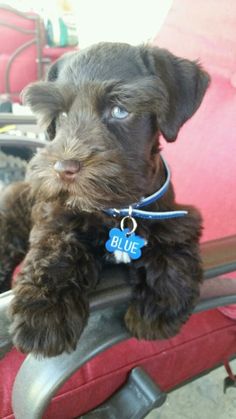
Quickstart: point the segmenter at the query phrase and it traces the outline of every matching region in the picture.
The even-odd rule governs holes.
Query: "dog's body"
[[[97,284],[101,270],[107,262],[115,262],[114,255],[107,252],[105,245],[111,229],[120,225],[121,218],[108,215],[106,209],[127,207],[137,202],[144,196],[152,194],[164,184],[166,174],[160,154],[159,137],[160,131],[167,141],[174,141],[181,126],[198,109],[210,79],[195,62],[179,59],[165,50],[145,46],[133,47],[126,44],[102,43],[81,52],[66,55],[50,68],[47,81],[36,83],[27,88],[24,94],[25,102],[29,104],[47,130],[52,141],[46,148],[36,154],[30,163],[26,181],[9,186],[2,195],[0,203],[0,284],[3,290],[10,288],[10,280],[14,267],[25,257],[19,277],[14,289],[14,299],[11,307],[12,321],[11,331],[15,345],[24,352],[53,356],[75,348],[88,317],[88,294]],[[191,312],[198,296],[202,273],[198,244],[201,231],[201,217],[195,208],[175,204],[173,189],[171,183],[168,190],[158,201],[148,206],[148,211],[168,211],[184,209],[189,212],[186,216],[165,221],[137,219],[137,234],[147,241],[140,258],[130,263],[130,282],[133,292],[133,297],[125,319],[127,327],[137,338],[154,339],[165,338],[176,334]]]

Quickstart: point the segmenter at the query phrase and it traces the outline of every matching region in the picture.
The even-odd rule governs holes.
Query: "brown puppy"
[[[0,199],[0,283],[3,290],[9,289],[12,270],[25,256],[20,276],[14,289],[14,297],[11,309],[12,317],[11,331],[15,345],[24,352],[53,356],[75,348],[88,317],[88,293],[96,286],[101,270],[107,262],[115,261],[115,257],[105,249],[105,243],[109,236],[109,230],[120,225],[121,217],[114,218],[105,211],[110,208],[128,207],[161,188],[166,178],[166,170],[160,155],[159,136],[160,132],[167,141],[174,141],[181,126],[192,116],[199,106],[209,83],[209,77],[197,63],[176,57],[167,51],[147,46],[134,47],[127,44],[101,43],[85,50],[67,54],[51,67],[47,81],[33,84],[24,91],[24,100],[34,111],[43,127],[47,129],[51,142],[46,148],[38,152],[29,164],[27,181],[7,187]],[[201,231],[201,217],[195,208],[176,205],[172,184],[161,198],[144,209],[150,211],[169,211],[185,209],[189,212],[185,217],[165,220],[137,219],[137,234],[147,241],[140,258],[130,262],[133,298],[125,319],[127,326],[135,337],[149,339],[167,338],[177,333],[192,311],[198,295],[202,272],[198,244]]]

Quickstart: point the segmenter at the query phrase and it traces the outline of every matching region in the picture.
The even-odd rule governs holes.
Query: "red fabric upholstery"
[[[31,31],[35,29],[35,24],[34,20],[30,20],[25,18],[24,16],[20,16],[14,13],[14,9],[5,10],[4,8],[0,7],[0,17],[1,21],[6,23],[11,26],[0,25],[1,52],[1,54],[8,54],[10,53],[19,47],[24,43],[29,41],[34,36],[31,34],[20,32],[16,32],[12,25],[16,26],[22,29],[22,30]],[[31,13],[27,16],[36,16],[35,14]]]
[[[235,128],[236,88],[235,80],[236,70],[235,58],[236,46],[235,30],[236,20],[236,3],[232,0],[228,0],[223,3],[210,0],[207,3],[203,0],[197,2],[186,0],[175,0],[163,28],[154,40],[154,44],[169,49],[177,55],[192,59],[198,58],[211,75],[211,85],[197,113],[182,128],[175,144],[168,144],[163,141],[164,153],[172,169],[172,177],[176,190],[177,200],[181,202],[190,202],[201,210],[204,221],[203,241],[209,240],[236,233],[236,197],[235,193],[236,175],[235,157],[236,153]],[[232,278],[236,274],[230,274]]]
[[[236,200],[235,191],[236,171],[235,160],[236,152],[235,127],[236,90],[229,81],[221,76],[212,74],[211,85],[201,106],[192,119],[187,122],[180,132],[178,139],[175,144],[163,144],[163,152],[172,169],[172,177],[176,190],[177,200],[181,202],[190,202],[201,210],[204,220],[203,241],[209,240],[236,233]]]
[[[13,101],[19,101],[19,94],[26,85],[38,79],[39,77],[38,69],[41,68],[41,75],[42,77],[44,68],[40,60],[46,59],[52,62],[59,58],[63,54],[73,49],[72,47],[64,48],[51,48],[45,46],[45,36],[43,23],[40,19],[38,21],[27,19],[27,16],[38,18],[35,13],[27,13],[23,16],[18,15],[14,9],[6,10],[0,6],[0,95],[7,92],[6,77],[7,66],[9,66],[9,82],[11,97]],[[22,48],[29,41],[34,40],[34,44],[24,47],[13,59],[13,55],[18,48]],[[21,31],[35,31],[32,33],[25,33]],[[20,29],[20,31],[15,29],[13,25]],[[40,34],[38,30],[40,28]],[[38,47],[36,43],[37,39]],[[41,59],[39,55],[41,53]]]
[[[164,144],[164,153],[171,166],[178,200],[184,202],[191,202],[199,207],[203,213],[205,226],[203,240],[215,238],[236,233],[235,158],[236,153],[235,130],[236,90],[232,82],[236,66],[232,57],[236,50],[236,39],[232,37],[232,32],[236,25],[236,6],[234,0],[227,0],[223,2],[205,1],[176,0],[160,33],[155,40],[156,44],[168,48],[177,54],[191,58],[202,58],[203,63],[212,76],[212,84],[201,107],[193,118],[183,127],[176,144]],[[167,341],[153,342],[142,342],[132,339],[115,346],[91,361],[79,371],[61,388],[48,409],[44,419],[71,419],[93,408],[104,400],[123,384],[130,370],[137,365],[142,366],[165,391],[203,371],[215,366],[229,356],[235,354],[236,342],[236,322],[215,310],[192,316],[179,335]],[[0,418],[12,418],[10,402],[11,388],[18,369],[24,357],[13,349],[0,364]]]
[[[25,17],[15,14],[14,10],[5,10],[0,7],[0,48],[1,52],[0,59],[0,93],[5,93],[6,89],[5,76],[8,64],[9,64],[14,52],[24,44],[36,38],[37,34],[36,33],[24,33],[13,28],[12,25],[24,31],[36,31],[36,21],[27,19]],[[37,67],[36,62],[37,54],[36,45],[34,44],[27,47],[18,54],[13,60],[10,66],[9,84],[11,93],[18,93],[29,83],[34,80],[37,80]],[[35,17],[35,14],[31,13],[29,16]],[[1,22],[5,22],[7,26],[1,23]]]
[[[233,0],[225,0],[223,4],[220,0],[199,0],[195,3],[194,0],[174,0],[171,9],[161,30],[156,36],[155,41],[158,45],[169,49],[178,55],[195,60],[199,58],[203,65],[208,68],[209,72],[213,74],[217,73],[231,80],[234,78],[236,72],[235,59],[236,41],[235,32],[236,10],[236,2]]]
[[[9,83],[11,96],[13,101],[17,100],[19,94],[26,85],[33,81],[38,80],[36,61],[36,49],[34,44],[22,52],[19,57],[15,58],[12,63],[9,78]],[[0,55],[0,94],[6,93],[6,89],[5,76],[10,58],[10,55]],[[27,68],[27,71],[24,70]]]

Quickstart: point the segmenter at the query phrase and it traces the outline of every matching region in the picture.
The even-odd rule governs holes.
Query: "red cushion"
[[[176,55],[185,57],[193,60],[200,59],[200,61],[211,73],[217,73],[231,79],[232,75],[236,73],[235,61],[236,39],[235,35],[236,15],[236,4],[235,0],[228,0],[224,2],[212,0],[198,0],[197,2],[193,0],[174,0],[171,9],[161,30],[155,37],[155,42],[159,46],[167,48],[174,52]]]
[[[172,169],[172,177],[178,201],[182,202],[191,203],[200,209],[204,220],[204,228],[202,241],[209,240],[236,233],[236,196],[235,192],[236,176],[235,156],[236,152],[235,128],[236,90],[235,76],[236,72],[234,53],[236,46],[235,30],[236,20],[236,3],[232,0],[227,0],[227,8],[225,3],[218,2],[216,7],[214,0],[204,1],[174,0],[173,4],[162,29],[155,39],[153,44],[170,49],[175,54],[191,59],[198,59],[211,74],[211,84],[199,109],[193,117],[182,127],[177,140],[174,144],[168,144],[163,140],[164,154]],[[236,277],[236,273],[230,273],[230,277]]]
[[[24,50],[18,55],[13,59],[9,68],[9,79],[10,93],[20,93],[25,86],[38,78],[36,60],[37,56],[36,51],[36,45],[31,45]],[[7,89],[6,88],[6,80],[5,82],[7,67],[11,61],[12,55],[0,54],[0,94],[5,93]],[[24,70],[27,68],[27,71]]]
[[[5,10],[0,7],[1,22],[5,22],[8,26],[3,25],[5,24],[0,24],[1,53],[5,54],[9,54],[13,52],[23,44],[29,41],[36,36],[34,33],[25,33],[20,31],[16,31],[15,27],[16,27],[25,31],[31,31],[35,30],[36,23],[34,19],[28,19],[15,13],[14,9]],[[34,18],[36,15],[33,13],[29,13],[25,15]]]
[[[236,176],[235,155],[236,157],[235,124],[236,94],[236,88],[232,87],[228,80],[219,75],[212,75],[212,82],[201,106],[195,115],[182,128],[176,142],[171,144],[163,143],[164,153],[172,169],[172,177],[178,201],[194,204],[201,210],[204,220],[203,240],[209,240],[229,235],[236,234],[236,196],[235,192]]]
[[[0,24],[1,53],[0,58],[0,94],[6,92],[6,85],[5,81],[7,66],[9,66],[9,79],[10,93],[15,93],[19,94],[26,85],[38,78],[36,58],[37,58],[37,48],[36,43],[27,46],[27,43],[36,39],[35,37],[38,36],[35,32],[36,28],[36,21],[33,19],[28,19],[15,13],[14,9],[12,10],[5,10],[0,8],[1,21],[5,22],[7,26]],[[33,18],[37,17],[34,13],[24,14]],[[44,34],[42,26],[42,31],[41,36],[43,41]],[[31,33],[24,33],[24,31],[34,31]],[[20,28],[20,31],[16,30],[14,27]],[[20,49],[26,44],[26,48]]]

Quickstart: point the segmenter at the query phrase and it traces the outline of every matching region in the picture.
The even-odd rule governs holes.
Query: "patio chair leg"
[[[135,367],[131,372],[127,382],[124,386],[105,402],[97,408],[87,414],[80,417],[80,419],[142,419],[153,409],[161,406],[166,401],[166,394],[159,389],[155,383],[143,369],[139,367]]]

